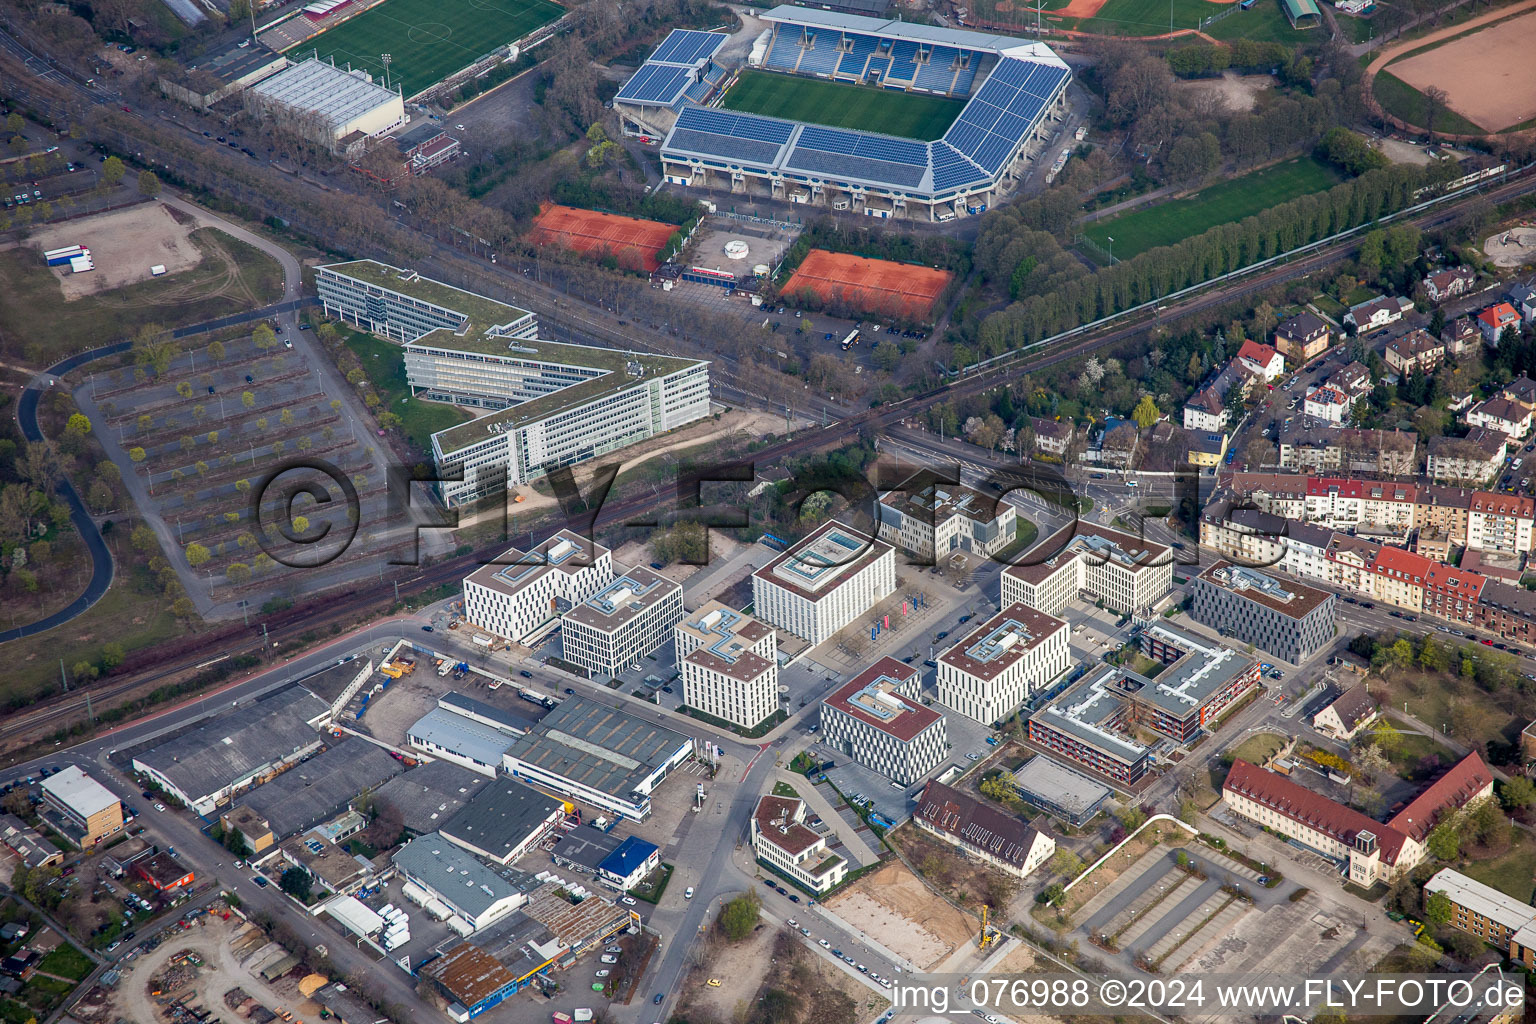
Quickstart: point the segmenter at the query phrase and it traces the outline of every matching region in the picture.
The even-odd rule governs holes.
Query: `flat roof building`
[[[502,756],[519,738],[514,733],[493,727],[443,707],[436,707],[409,727],[406,737],[410,746],[448,760],[488,777],[496,776]]]
[[[313,828],[345,810],[353,798],[386,782],[405,771],[403,765],[381,747],[361,739],[345,739],[304,763],[296,765],[241,797],[241,804],[266,823],[277,842]]]
[[[133,756],[132,768],[147,775],[168,792],[201,814],[208,814],[238,791],[268,778],[321,746],[323,739],[316,727],[330,716],[328,704],[296,684],[212,718]]]
[[[564,528],[528,552],[510,548],[494,563],[482,566],[466,577],[463,584],[464,620],[471,625],[516,643],[536,646],[540,639],[558,626],[562,614],[596,594],[614,578],[610,549]]]
[[[484,776],[449,760],[441,759],[421,764],[386,783],[374,793],[376,803],[394,809],[405,828],[418,835],[433,832],[454,816],[487,782]]]
[[[684,704],[749,730],[757,726],[779,709],[777,645],[775,631],[753,617],[712,600],[678,622],[674,630],[675,649],[682,678]]]
[[[930,781],[919,798],[913,821],[919,828],[955,846],[973,858],[1020,877],[1026,877],[1054,854],[1055,842],[1051,837],[1001,810],[936,781]]]
[[[133,864],[133,869],[139,876],[160,892],[167,892],[179,888],[191,886],[195,879],[195,872],[179,860],[162,851],[157,851],[151,855],[137,860]]]
[[[965,716],[989,725],[1007,718],[1036,691],[1066,673],[1070,666],[1069,629],[1066,622],[1016,601],[977,627],[938,658],[937,681],[938,702]]]
[[[948,749],[944,716],[921,703],[921,672],[887,655],[822,700],[820,719],[823,743],[905,787],[912,785],[940,765]]]
[[[67,823],[80,833],[81,849],[87,849],[121,828],[124,822],[121,802],[112,792],[75,765],[68,765],[42,782],[41,789],[44,802],[62,815]]]
[[[364,72],[343,70],[313,57],[262,80],[247,90],[247,109],[278,121],[323,145],[347,148],[366,137],[382,135],[406,121],[403,100],[399,94],[376,84]]]
[[[798,798],[766,795],[760,798],[751,820],[751,833],[754,852],[758,860],[812,893],[822,894],[840,883],[847,875],[847,861],[827,848],[826,838],[805,824],[806,804]]]
[[[1172,582],[1171,548],[1079,520],[1063,528],[1028,555],[1029,562],[1009,566],[1002,574],[1002,602],[1005,606],[1020,602],[1049,615],[1056,615],[1084,591],[1120,614],[1133,614],[1149,608],[1171,590]],[[1036,552],[1049,556],[1039,560]]]
[[[1017,513],[1013,505],[964,486],[947,484],[932,484],[916,492],[895,489],[882,496],[878,506],[880,539],[899,547],[921,560],[937,561],[953,552],[962,551],[989,557],[1016,540]]]
[[[1424,886],[1425,892],[1446,895],[1452,906],[1450,925],[1502,950],[1509,950],[1510,959],[1523,960],[1521,953],[1510,948],[1512,939],[1536,921],[1536,907],[1452,869],[1446,868],[1436,873]]]
[[[650,814],[650,795],[672,770],[686,761],[694,751],[692,738],[582,697],[568,697],[506,751],[502,760],[507,773],[541,789],[635,820],[643,820]]]
[[[1090,673],[1029,718],[1029,737],[1032,742],[1063,757],[1088,766],[1101,774],[1124,784],[1134,784],[1145,774],[1150,750],[1131,733],[1129,707],[1112,688],[1119,675],[1114,666],[1104,666]]]
[[[1300,665],[1332,642],[1336,632],[1337,599],[1330,593],[1289,581],[1282,582],[1271,575],[1220,560],[1191,580],[1191,616],[1197,621],[1243,643],[1249,643],[1285,661]]]
[[[518,989],[518,981],[515,975],[491,954],[475,945],[463,941],[439,957],[419,967],[419,974],[430,981],[442,995],[451,1000],[450,1011],[457,1007],[454,1019],[467,1019],[495,1006]]]
[[[529,312],[374,261],[364,260],[316,267],[317,292],[327,313],[404,342],[407,381],[414,395],[491,412],[434,434],[431,441],[443,500],[452,508],[543,477],[551,467],[577,464],[706,417],[710,411],[709,362],[647,353],[539,341],[536,320]]]
[[[824,642],[894,592],[894,552],[891,546],[833,519],[753,573],[754,615],[808,642],[812,647]]]
[[[1101,809],[1112,793],[1110,788],[1043,755],[1036,755],[1013,774],[1013,783],[1025,800],[1046,812],[1061,818],[1079,827],[1093,818]]]
[[[617,675],[640,664],[641,660],[672,638],[672,630],[683,617],[682,586],[645,567],[616,571],[615,577],[596,593],[562,615],[561,645],[563,659],[585,670],[589,677]]]
[[[618,834],[614,831],[589,825],[564,831],[551,852],[551,859],[555,864],[595,876],[601,866],[623,843],[627,837]]]
[[[528,897],[510,882],[468,852],[434,832],[414,839],[395,853],[392,859],[395,866],[404,877],[444,902],[461,918],[478,930],[522,907]]]
[[[498,777],[482,788],[464,807],[438,830],[443,837],[469,851],[494,862],[508,866],[533,848],[565,815],[568,805],[513,779]]]

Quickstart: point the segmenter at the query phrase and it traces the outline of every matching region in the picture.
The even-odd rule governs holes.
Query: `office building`
[[[562,616],[561,646],[563,659],[585,670],[590,677],[616,676],[639,665],[642,659],[666,643],[683,617],[682,587],[644,566],[620,571],[613,580]]]
[[[834,520],[824,525],[752,574],[755,616],[814,645],[820,645],[894,592],[894,551],[891,546]]]
[[[974,630],[938,657],[937,680],[938,702],[965,716],[989,725],[1007,718],[1036,690],[1044,687],[1069,670],[1071,657],[1068,644],[1070,630],[1065,622],[1020,603],[1013,603]]]
[[[69,765],[44,780],[41,787],[44,803],[62,816],[70,831],[78,833],[81,849],[87,849],[123,827],[122,803],[111,791],[76,766]]]
[[[1529,967],[1536,958],[1536,907],[1452,869],[1446,868],[1436,873],[1424,886],[1426,902],[1432,893],[1443,895],[1449,900],[1452,910],[1450,925],[1479,939]]]
[[[1132,614],[1148,608],[1172,589],[1172,549],[1080,520],[1063,528],[1032,552],[1028,563],[1009,566],[1002,575],[1002,605],[1007,606],[1020,602],[1048,615],[1058,615],[1067,604],[1085,593],[1116,613]]]
[[[463,585],[464,619],[468,624],[516,643],[535,646],[558,626],[562,614],[593,596],[614,579],[610,549],[564,528],[530,551],[508,550],[494,563],[483,565],[465,578]]]
[[[767,795],[760,798],[751,820],[751,834],[754,853],[758,860],[812,893],[820,895],[839,884],[847,874],[847,861],[829,850],[825,838],[805,824],[806,808],[805,802],[797,798]]]
[[[948,748],[944,716],[921,703],[921,672],[887,655],[822,700],[820,718],[823,743],[905,787],[913,784],[941,764]]]
[[[775,631],[752,617],[713,600],[684,618],[674,629],[678,665],[681,672],[684,704],[715,717],[751,730],[779,709],[777,648]]]
[[[1273,576],[1220,560],[1191,580],[1191,616],[1198,622],[1244,643],[1250,643],[1284,661],[1299,665],[1331,643],[1336,633],[1337,600],[1331,593],[1289,581],[1282,582]]]
[[[949,484],[931,484],[917,492],[896,489],[883,495],[878,506],[878,538],[902,549],[922,563],[938,562],[957,550],[989,557],[1016,540],[1016,510],[1010,503],[990,498],[971,488]]]
[[[405,343],[406,378],[414,393],[429,400],[491,410],[491,414],[436,432],[431,440],[443,501],[453,508],[541,478],[554,467],[574,465],[691,423],[710,414],[708,361],[539,341],[534,314],[369,259],[316,267],[317,287],[324,311]]]

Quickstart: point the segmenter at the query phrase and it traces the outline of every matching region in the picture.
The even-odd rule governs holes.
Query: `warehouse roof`
[[[301,686],[289,686],[253,703],[205,720],[187,731],[134,756],[134,761],[157,772],[193,799],[248,780],[266,766],[320,743],[321,738],[312,724],[329,714],[329,705]]]
[[[341,69],[312,57],[252,86],[252,92],[266,99],[310,114],[318,118],[333,132],[387,104],[403,102],[398,94],[373,83],[359,74]]]
[[[418,834],[432,832],[452,818],[487,781],[485,777],[467,768],[447,760],[435,760],[411,769],[386,783],[375,792],[376,801],[399,810],[403,826]]]
[[[76,766],[71,764],[42,782],[42,790],[86,819],[118,804],[119,800],[111,791]]]
[[[429,749],[435,746],[490,766],[498,764],[502,755],[514,741],[515,736],[440,707],[434,708],[412,725],[407,734],[409,740]]]
[[[279,839],[307,830],[342,811],[354,797],[391,779],[405,771],[402,764],[383,749],[362,739],[345,739],[339,743],[245,795],[241,802],[264,818]]]
[[[520,890],[471,854],[434,832],[412,840],[393,855],[392,862],[414,881],[438,894],[455,907],[477,917],[489,910],[499,901],[517,895]]]
[[[533,833],[544,828],[552,817],[563,813],[564,803],[508,777],[500,776],[480,791],[450,820],[439,829],[442,835],[465,846],[481,851],[493,859],[504,860]]]
[[[639,783],[692,741],[684,735],[601,704],[578,697],[570,697],[563,701],[507,751],[507,756],[604,793],[624,797],[634,791]]]
[[[467,1008],[472,1009],[499,991],[516,982],[517,978],[492,955],[469,943],[460,943],[442,956],[421,966],[420,973],[434,980],[447,992]]]
[[[606,832],[594,827],[583,827],[564,832],[551,854],[555,860],[567,862],[595,873],[599,868],[622,844],[626,838],[610,831]]]

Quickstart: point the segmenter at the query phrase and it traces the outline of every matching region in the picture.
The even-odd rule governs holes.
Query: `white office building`
[[[709,415],[709,362],[645,353],[538,341],[536,318],[529,312],[379,263],[366,260],[316,267],[317,288],[325,312],[404,343],[407,380],[415,394],[430,400],[488,410],[492,413],[435,433],[431,442],[440,478],[438,486],[447,506],[462,505],[542,477],[553,468],[576,464],[677,428]]]
[[[564,528],[529,553],[510,548],[496,563],[481,566],[463,581],[464,619],[468,624],[513,642],[533,645],[559,624],[561,615],[598,593],[613,580],[611,552],[605,547]]]
[[[758,859],[801,886],[817,894],[824,893],[842,881],[848,872],[847,861],[827,848],[826,838],[805,824],[806,804],[797,798],[767,795],[761,797],[751,820],[751,833],[754,853]]]
[[[751,730],[779,709],[777,649],[775,630],[752,617],[713,600],[686,617],[674,629],[678,665],[682,675],[684,704],[707,714]]]
[[[1033,551],[1028,563],[1009,566],[1002,575],[1001,602],[1005,607],[1019,602],[1049,615],[1056,615],[1080,595],[1124,615],[1146,609],[1170,591],[1173,582],[1171,548],[1080,520],[1063,528]],[[1048,557],[1036,558],[1036,552]]]
[[[1016,540],[1016,509],[1008,503],[990,498],[968,487],[936,483],[916,493],[898,490],[885,493],[878,506],[880,539],[901,548],[921,560],[938,560],[958,550],[988,557]]]
[[[813,646],[821,644],[895,591],[894,554],[893,547],[834,520],[829,522],[752,574],[754,613],[767,622],[809,642]]]
[[[671,639],[672,631],[684,614],[681,586],[644,566],[622,572],[596,593],[562,615],[562,658],[586,670],[589,676],[614,676],[638,665],[642,659]]]
[[[1000,721],[1014,712],[1034,692],[1049,685],[1069,669],[1071,661],[1069,646],[1070,629],[1065,622],[1016,601],[991,618],[939,657],[937,673],[938,702],[985,725]]]
[[[940,765],[948,749],[944,716],[921,703],[921,671],[886,655],[822,701],[820,719],[823,743],[905,787],[912,785]]]

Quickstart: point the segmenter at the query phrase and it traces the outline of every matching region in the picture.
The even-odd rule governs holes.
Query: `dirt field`
[[[1448,107],[1491,132],[1502,131],[1536,116],[1536,78],[1531,75],[1531,54],[1536,51],[1536,13],[1531,13],[1459,38],[1434,49],[1390,65],[1390,72],[1421,91],[1437,85],[1448,93]]]
[[[1377,144],[1379,149],[1390,159],[1395,163],[1399,163],[1426,166],[1431,162],[1431,158],[1426,151],[1425,147],[1412,143],[1386,138],[1382,138]]]
[[[168,276],[196,266],[204,257],[190,238],[194,225],[179,223],[164,205],[151,203],[47,227],[34,232],[29,242],[40,252],[80,243],[90,250],[96,269],[82,274],[73,274],[67,265],[54,269],[66,302],[150,278],[150,266],[165,265]]]
[[[812,249],[781,291],[789,298],[803,291],[810,291],[824,302],[838,301],[869,313],[923,319],[932,316],[934,304],[954,277],[947,271]]]
[[[581,253],[600,257],[605,254],[612,255],[620,268],[653,271],[659,266],[658,253],[677,230],[676,226],[660,222],[550,204],[546,204],[534,222],[530,238],[539,245],[553,244]]]
[[[912,963],[929,968],[973,936],[976,926],[970,919],[933,894],[899,861],[894,861],[881,869],[861,879],[849,890],[833,899],[827,906],[840,917],[864,933],[875,936],[880,942]]]
[[[1521,226],[1501,232],[1486,239],[1484,245],[1484,252],[1497,267],[1518,267],[1536,260],[1536,227]]]
[[[704,960],[700,968],[700,980],[688,990],[694,993],[689,1000],[689,1008],[703,1010],[721,1021],[738,1020],[736,1012],[738,1004],[746,1005],[761,984],[771,964],[771,954],[778,928],[766,922],[746,940],[734,945],[718,940],[711,941],[707,947],[714,954]],[[707,986],[708,977],[723,981],[719,988]]]
[[[1175,88],[1189,94],[1209,94],[1218,97],[1228,110],[1234,112],[1244,112],[1252,110],[1257,104],[1259,96],[1272,88],[1274,79],[1266,75],[1239,75],[1227,71],[1219,78],[1176,82]]]

